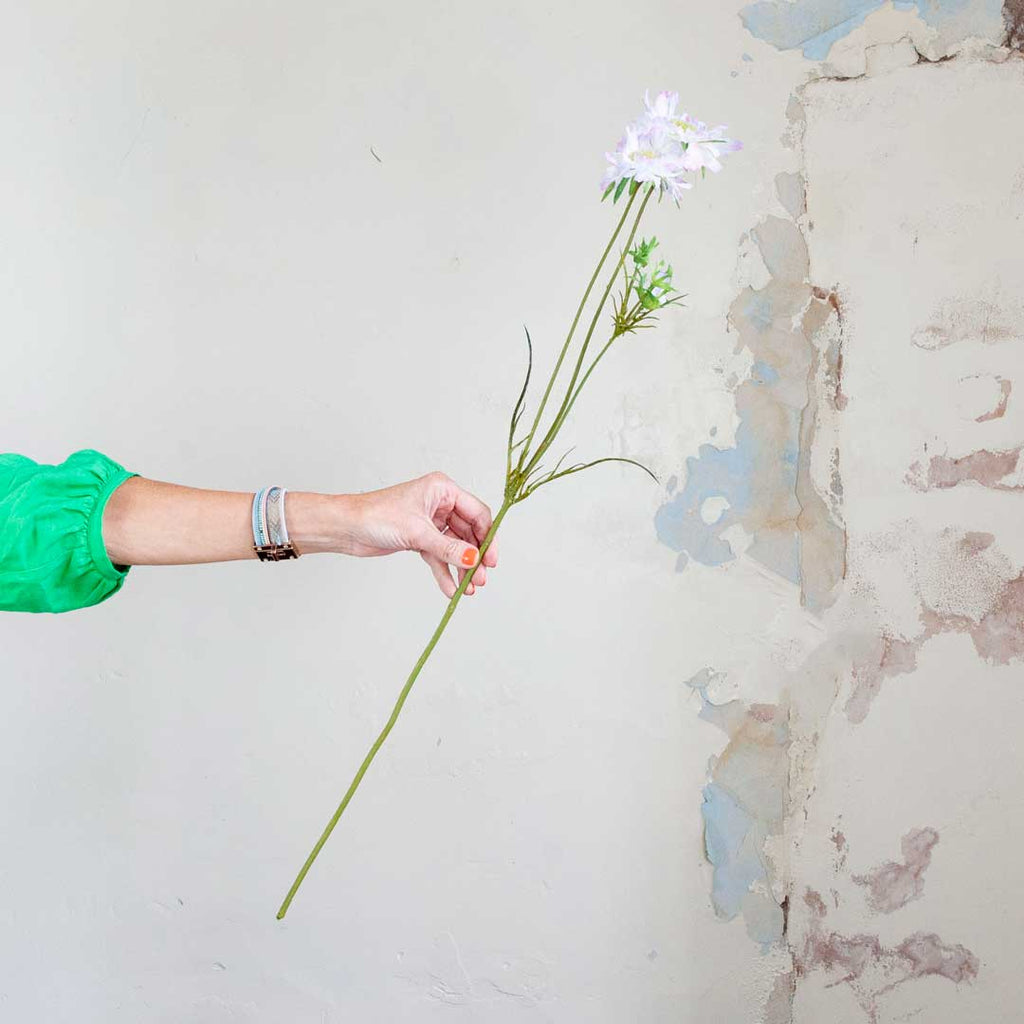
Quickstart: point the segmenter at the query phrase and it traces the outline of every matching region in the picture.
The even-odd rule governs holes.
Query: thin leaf
[[[539,475],[543,475],[543,464],[538,464],[538,466],[534,468],[526,479],[522,483],[522,490],[524,495],[538,485],[536,481],[531,485],[531,481],[533,477]]]
[[[619,182],[614,194],[613,202],[617,202],[630,179],[624,178],[619,181]]]
[[[616,186],[615,182],[612,182],[603,193],[601,201],[603,202],[614,190]]]
[[[524,498],[540,487],[557,479],[568,476],[607,462],[620,462],[636,466],[641,469],[651,477],[654,482],[659,482],[655,474],[647,467],[638,461],[622,457],[606,457],[583,464],[579,464],[557,473],[550,474],[544,479],[530,486],[524,493]]]
[[[557,474],[566,458],[575,450],[575,445],[569,449],[560,457],[553,470],[551,476],[553,476]]]
[[[528,330],[524,325],[528,348],[528,366],[524,383],[512,415],[509,434],[509,454],[513,449],[513,440],[516,428],[525,406],[524,404],[532,372],[532,342]]]

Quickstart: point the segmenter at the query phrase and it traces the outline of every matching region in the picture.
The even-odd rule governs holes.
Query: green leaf
[[[574,474],[604,463],[613,462],[619,462],[636,466],[644,471],[657,483],[659,478],[647,467],[635,460],[622,457],[606,457],[583,464],[577,464],[559,472],[550,474],[542,480],[536,482],[524,491],[520,500],[525,499],[538,488],[557,479]]]
[[[524,325],[528,349],[528,366],[524,383],[514,408],[511,419],[508,444],[509,456],[514,449],[513,444],[514,434],[520,418],[525,407],[524,403],[530,381],[532,370],[532,342],[528,330]]]
[[[660,307],[660,302],[654,297],[652,293],[648,291],[645,291],[640,294],[640,301],[644,308],[651,311],[656,310]]]
[[[638,189],[640,184],[637,180],[632,180],[630,187],[630,196],[634,195]]]
[[[613,183],[609,185],[602,195],[602,202],[614,191],[616,186],[614,181]]]
[[[629,179],[623,178],[619,182],[614,194],[613,202],[617,202],[626,186]]]

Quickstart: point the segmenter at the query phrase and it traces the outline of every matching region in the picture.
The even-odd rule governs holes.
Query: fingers
[[[468,543],[457,535],[453,529],[443,535],[432,523],[424,522],[421,529],[414,538],[415,547],[425,556],[451,566],[464,570],[472,569],[479,559],[479,549],[472,543]],[[483,571],[482,566],[479,571]]]
[[[448,565],[436,557],[421,553],[423,559],[429,567],[443,594],[449,599],[454,596],[457,586],[452,577],[451,571]],[[474,585],[470,583],[465,592],[467,596],[472,595],[475,591]],[[460,571],[460,582],[465,573],[465,571]]]
[[[464,536],[478,546],[482,545],[494,520],[489,507],[476,496],[461,488],[453,481],[442,473],[433,473],[424,478],[430,482],[433,501],[431,513],[452,525],[452,516],[456,516],[468,529]],[[483,565],[490,567],[496,566],[498,558],[497,544],[493,541],[483,558]]]
[[[486,504],[470,493],[455,486],[453,515],[457,516],[470,530],[477,545],[482,545],[493,522],[491,511]],[[493,567],[497,565],[497,547],[495,539],[488,548],[483,560],[484,566]]]
[[[447,524],[451,534],[456,536],[471,546],[475,544],[476,538],[472,528],[456,513],[452,511]],[[473,577],[473,584],[480,586],[486,585],[487,579],[487,572],[485,567],[487,563],[486,557],[484,563],[477,567]],[[460,581],[466,570],[460,566],[459,571]]]
[[[421,553],[423,559],[429,567],[439,587],[444,595],[449,598],[454,595],[456,588],[449,568],[446,564],[431,556]]]

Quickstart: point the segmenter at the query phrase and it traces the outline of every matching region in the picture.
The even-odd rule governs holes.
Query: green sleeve
[[[0,454],[0,611],[63,612],[100,603],[121,588],[130,567],[114,565],[106,553],[102,533],[103,510],[111,493],[133,474],[98,451],[87,449],[75,452],[59,465],[38,464],[19,454]]]

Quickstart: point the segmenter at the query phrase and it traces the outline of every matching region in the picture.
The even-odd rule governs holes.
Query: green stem
[[[566,407],[565,415],[567,417],[580,393],[581,393],[588,379],[597,365],[616,339],[621,336],[617,331],[609,339],[594,359],[577,386]]]
[[[491,527],[479,549],[479,555],[476,566],[466,572],[438,625],[415,665],[399,695],[388,721],[369,750],[337,809],[314,846],[288,892],[276,915],[278,921],[284,918],[294,897],[312,865],[334,829],[358,788],[367,770],[396,723],[413,685],[449,622],[476,569],[481,563],[512,503],[506,499],[493,521]]]
[[[580,351],[574,371],[561,406],[544,438],[524,470],[525,475],[529,473],[553,442],[566,417],[575,386],[590,342],[600,316],[620,270],[622,268],[649,200],[654,193],[654,187],[649,187],[634,221],[627,240],[591,320],[587,333]],[[555,380],[553,375],[551,383]]]
[[[635,329],[634,318],[639,313],[642,304],[638,301],[624,316],[624,321],[631,325],[624,330],[616,329],[592,362],[580,380],[565,409],[565,418],[567,418],[574,404],[597,365],[617,338]]]
[[[523,459],[529,454],[529,448],[541,419],[555,382],[589,297],[598,277],[627,218],[637,194],[634,192],[626,203],[621,217],[590,279],[580,302],[566,338],[546,388],[526,441],[519,457],[518,468],[522,469]]]

